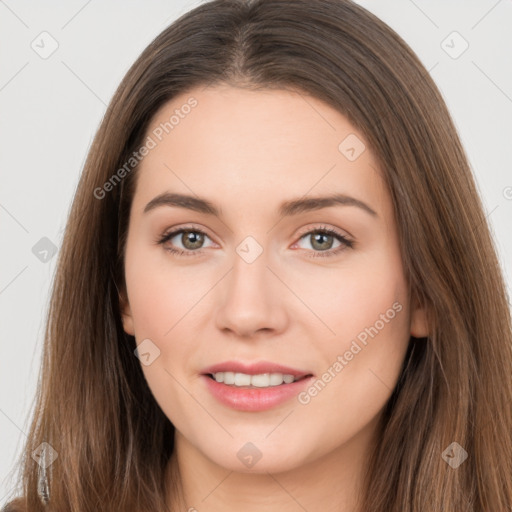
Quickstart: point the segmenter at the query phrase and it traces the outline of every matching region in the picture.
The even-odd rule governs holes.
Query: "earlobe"
[[[120,294],[119,299],[120,308],[123,327],[124,331],[128,334],[134,336],[135,334],[134,332],[133,319],[130,306],[127,299],[125,298],[123,294]]]
[[[428,337],[429,333],[428,318],[427,311],[426,307],[422,306],[415,300],[412,305],[411,312],[411,319],[410,330],[411,336],[417,338],[421,338]]]

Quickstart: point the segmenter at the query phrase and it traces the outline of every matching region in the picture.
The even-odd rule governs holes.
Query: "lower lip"
[[[218,382],[206,375],[202,375],[211,394],[221,403],[236,410],[254,412],[267,410],[277,406],[285,402],[298,395],[312,380],[313,376],[307,377],[293,383],[264,388],[251,388],[237,387],[233,385],[228,385]]]

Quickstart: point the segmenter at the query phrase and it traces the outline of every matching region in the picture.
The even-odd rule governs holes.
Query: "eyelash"
[[[307,235],[320,234],[325,234],[334,236],[341,244],[337,249],[333,249],[322,251],[313,251],[313,255],[308,257],[331,257],[335,256],[345,249],[353,248],[354,242],[350,240],[337,231],[329,227],[321,226],[321,227],[310,230],[302,234],[299,238],[299,241]],[[181,227],[165,234],[156,241],[157,243],[162,245],[177,235],[187,231],[195,233],[199,233],[208,237],[206,233],[200,229],[198,229],[193,226]],[[165,250],[175,255],[190,257],[201,255],[202,250],[183,250],[170,247],[165,247]]]

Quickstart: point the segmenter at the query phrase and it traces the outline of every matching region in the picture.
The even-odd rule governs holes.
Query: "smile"
[[[211,395],[218,403],[231,409],[248,412],[259,412],[271,409],[290,401],[310,385],[314,378],[313,373],[266,361],[254,362],[227,361],[203,369],[201,373],[201,379],[205,386],[205,392]]]
[[[265,388],[283,385],[283,384],[290,384],[304,377],[296,377],[290,374],[276,373],[265,373],[253,375],[237,372],[218,372],[209,375],[217,382],[238,387],[248,387]]]

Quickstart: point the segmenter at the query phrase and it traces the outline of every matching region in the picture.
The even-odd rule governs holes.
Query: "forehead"
[[[341,113],[320,100],[304,93],[285,90],[251,90],[222,85],[208,88],[200,87],[175,97],[161,108],[153,118],[146,132],[146,137],[151,138],[153,147],[141,162],[135,201],[146,201],[166,190],[175,190],[219,199],[223,202],[236,201],[240,205],[269,206],[269,201],[299,196],[341,192],[365,198],[379,208],[385,208],[384,201],[389,200],[375,160],[362,135]]]

